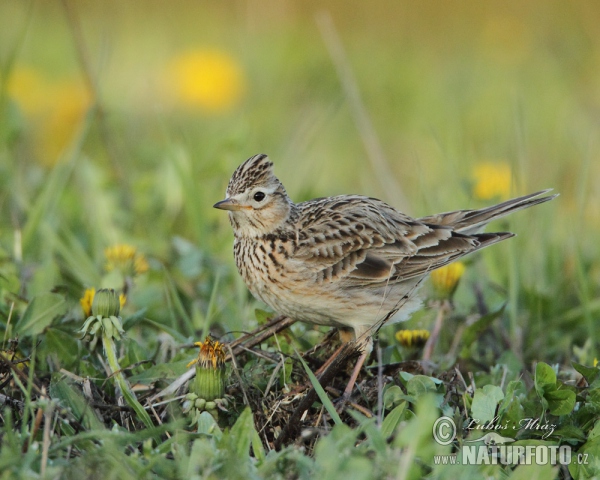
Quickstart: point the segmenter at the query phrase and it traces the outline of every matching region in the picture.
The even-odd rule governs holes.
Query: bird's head
[[[272,169],[273,165],[266,155],[258,154],[248,159],[237,168],[230,179],[226,192],[226,198],[213,206],[216,208],[229,211],[229,218],[237,236],[258,237],[263,236],[274,232],[283,226],[289,218],[293,205],[287,194],[283,185],[273,173]]]

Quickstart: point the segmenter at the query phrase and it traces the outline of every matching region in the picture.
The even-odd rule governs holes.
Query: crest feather
[[[230,196],[239,194],[255,186],[268,184],[274,181],[279,183],[272,170],[273,164],[265,154],[258,154],[249,158],[236,169],[231,178],[227,190],[227,195]]]

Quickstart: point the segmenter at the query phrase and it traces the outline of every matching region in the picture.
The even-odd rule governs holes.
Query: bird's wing
[[[382,201],[362,196],[340,196],[314,200],[300,204],[300,216],[298,220],[298,239],[294,258],[303,262],[304,267],[313,271],[318,282],[342,280],[351,284],[373,284],[388,281],[398,281],[423,275],[465,254],[488,244],[496,238],[494,234],[480,235],[466,235],[454,232],[451,226],[428,224],[404,215]]]

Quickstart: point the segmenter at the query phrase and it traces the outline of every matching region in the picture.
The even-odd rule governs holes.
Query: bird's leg
[[[338,356],[344,347],[345,344],[350,342],[354,340],[354,334],[352,330],[350,330],[339,328],[338,332],[342,343],[326,361],[315,373],[315,376],[319,377],[331,364]]]
[[[356,363],[348,383],[341,397],[337,401],[336,409],[341,410],[350,398],[356,382],[363,365],[373,348],[373,341],[371,336],[365,337],[369,331],[367,329],[361,336],[356,330],[353,332],[343,332],[347,335],[342,336],[342,331],[339,332],[343,339],[349,334],[353,334],[356,339],[355,342],[359,345],[362,352]]]
[[[342,343],[334,352],[323,364],[315,373],[315,375],[318,379],[325,371],[333,362],[339,355],[346,343]]]
[[[338,409],[342,409],[344,405],[350,398],[355,384],[362,367],[366,359],[370,352],[365,349],[357,361],[349,381],[342,395],[338,400]]]

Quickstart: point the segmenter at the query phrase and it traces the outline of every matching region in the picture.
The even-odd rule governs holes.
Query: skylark
[[[356,341],[363,350],[342,398],[349,397],[361,367],[372,348],[372,335],[383,323],[403,321],[421,305],[417,289],[429,273],[465,255],[513,236],[510,232],[479,233],[488,222],[503,216],[553,199],[557,195],[543,196],[548,189],[478,210],[461,210],[414,219],[377,199],[358,195],[343,195],[316,199],[296,204],[289,198],[283,185],[273,173],[273,165],[266,155],[260,154],[250,158],[238,167],[231,177],[226,192],[226,198],[213,206],[228,211],[235,238],[234,255],[238,271],[253,295],[279,313],[301,321],[338,328],[344,341]]]

